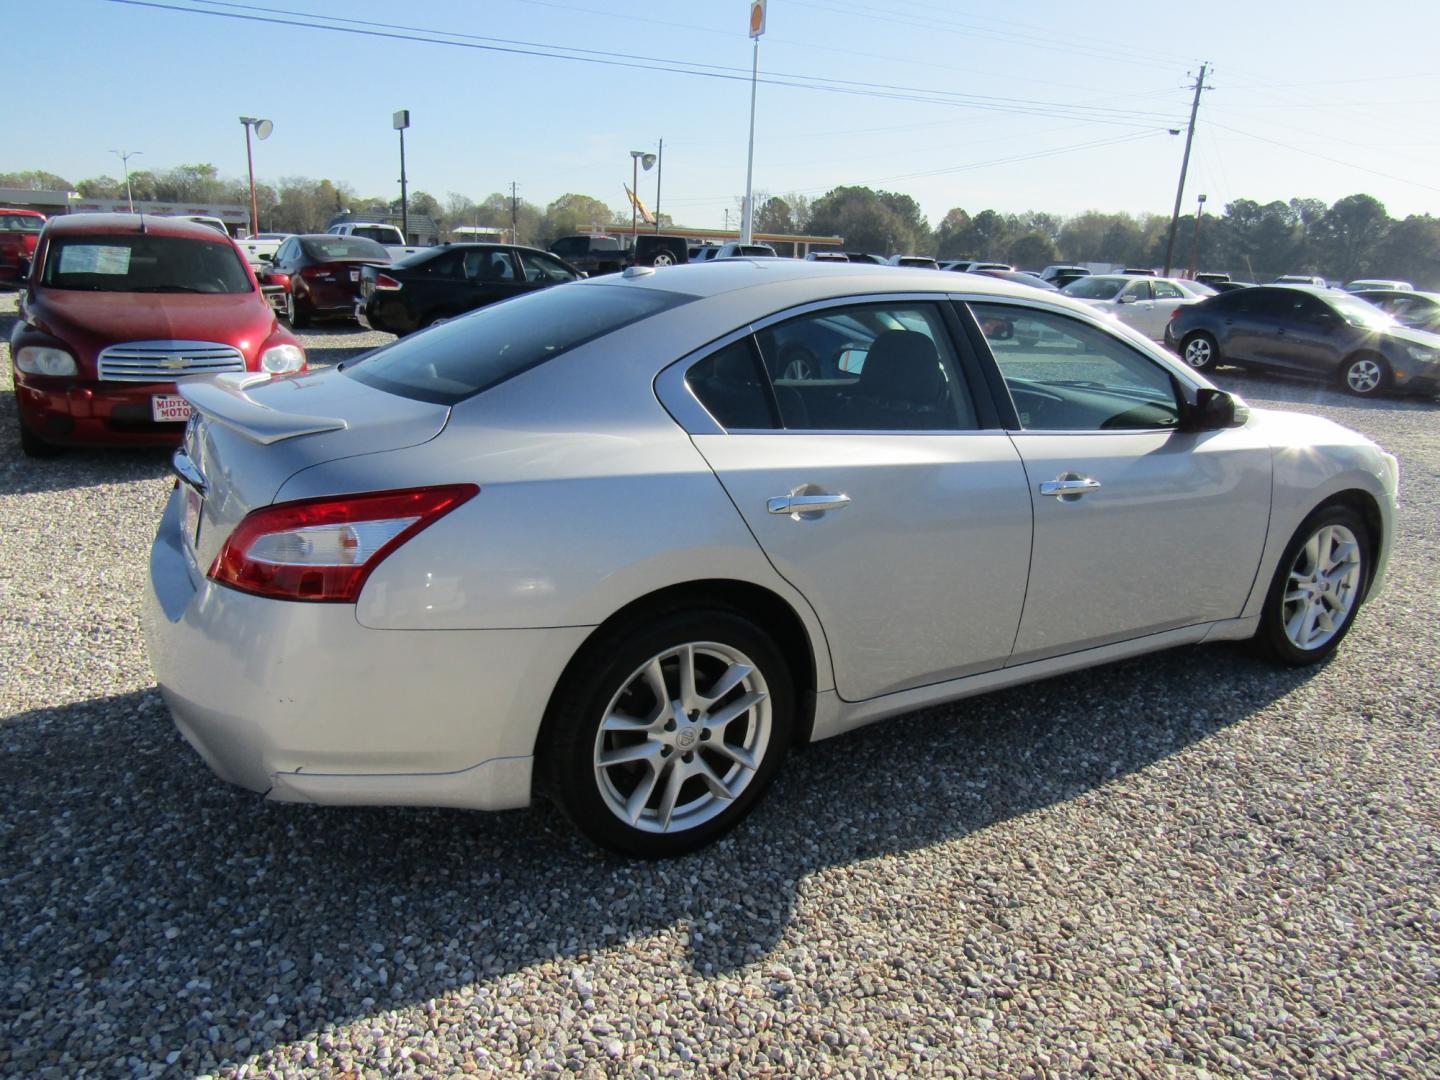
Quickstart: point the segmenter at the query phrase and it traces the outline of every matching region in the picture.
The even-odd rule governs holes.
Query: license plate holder
[[[351,282],[359,282],[361,277],[361,272],[358,270],[349,270],[349,278]]]
[[[151,397],[152,417],[155,422],[178,422],[182,423],[188,421],[193,410],[189,402],[177,394],[156,394]]]

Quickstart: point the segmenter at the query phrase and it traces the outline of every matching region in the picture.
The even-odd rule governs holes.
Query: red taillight
[[[1182,307],[1176,307],[1169,316],[1172,321],[1180,316],[1185,309]]]
[[[229,536],[207,574],[215,581],[242,591],[272,598],[318,602],[354,603],[369,575],[388,555],[433,522],[478,494],[479,488],[472,484],[453,485],[311,499],[261,508],[246,516]]]
[[[331,275],[333,271],[333,267],[327,264],[313,265],[303,267],[299,272],[299,276],[308,280],[323,277],[327,277]]]
[[[377,273],[374,284],[375,290],[388,291],[399,291],[402,287],[402,283],[389,275]]]

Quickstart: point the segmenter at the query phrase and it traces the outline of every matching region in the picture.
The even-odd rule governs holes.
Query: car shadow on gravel
[[[1389,393],[1374,397],[1358,397],[1332,385],[1283,373],[1240,368],[1223,365],[1205,374],[1219,387],[1236,392],[1242,397],[1251,396],[1265,401],[1267,407],[1279,402],[1286,406],[1325,406],[1389,412],[1404,411],[1433,412],[1440,408],[1440,398]]]
[[[0,1026],[36,1010],[46,1018],[44,1043],[11,1041],[0,1071],[35,1074],[68,1051],[104,1071],[123,1070],[130,1054],[193,1072],[341,1023],[480,983],[502,994],[507,973],[551,964],[557,985],[581,1008],[586,991],[577,962],[640,941],[711,977],[766,959],[780,942],[811,875],[964,839],[999,823],[1083,796],[1245,719],[1300,686],[1310,673],[1275,669],[1228,645],[1156,655],[918,713],[813,746],[793,756],[752,818],[720,843],[686,858],[652,864],[626,860],[589,848],[550,805],[497,815],[437,810],[323,808],[274,804],[216,780],[175,732],[154,690],[21,713],[0,723],[0,897],[6,931],[0,938]],[[1005,901],[979,877],[951,883],[973,912],[1006,926]],[[169,1033],[137,1046],[128,1040],[138,1031]]]

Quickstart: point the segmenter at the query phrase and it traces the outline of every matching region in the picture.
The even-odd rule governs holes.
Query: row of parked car
[[[190,410],[174,385],[179,376],[225,372],[288,373],[306,367],[305,351],[292,332],[322,318],[352,319],[401,336],[489,304],[585,277],[589,272],[560,255],[568,250],[584,261],[607,251],[591,237],[561,238],[551,251],[515,245],[465,242],[397,252],[353,228],[281,238],[257,273],[233,240],[200,222],[122,214],[66,217],[16,229],[32,239],[13,255],[12,274],[26,279],[11,347],[23,449],[38,456],[72,442],[173,443]],[[1440,296],[1393,282],[1351,294],[1308,284],[1237,288],[1222,295],[1205,283],[1139,272],[1071,275],[1081,267],[1049,267],[1035,275],[999,263],[970,262],[947,267],[1051,292],[1056,289],[1173,348],[1197,371],[1232,362],[1321,375],[1362,396],[1390,389],[1434,393],[1440,346]],[[680,260],[674,237],[640,238],[634,249],[609,248],[616,261],[662,267]],[[734,244],[702,247],[698,262],[775,257],[772,248]],[[844,261],[913,267],[921,257],[844,253]],[[809,261],[837,261],[833,252],[814,252]]]

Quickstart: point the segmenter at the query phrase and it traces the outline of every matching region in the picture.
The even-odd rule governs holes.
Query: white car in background
[[[1066,295],[1082,301],[1109,314],[1153,340],[1162,342],[1166,327],[1177,307],[1193,304],[1217,294],[1215,290],[1206,285],[1185,279],[1132,274],[1089,275],[1074,281],[1061,290]]]

